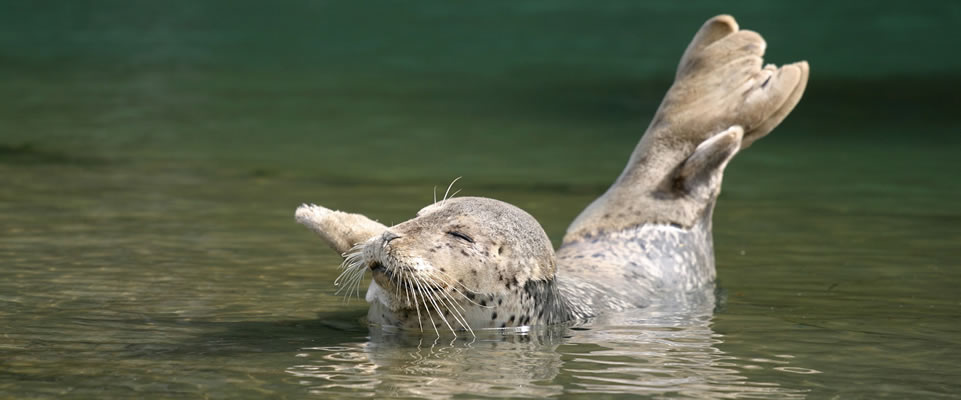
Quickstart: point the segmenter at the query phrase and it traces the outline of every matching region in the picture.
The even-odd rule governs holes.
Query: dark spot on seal
[[[503,253],[503,246],[499,246],[497,250],[497,254],[500,255]]]
[[[480,303],[481,306],[485,306],[487,305],[487,301],[485,300],[481,300]],[[496,313],[495,314],[496,316]]]
[[[760,86],[761,88],[765,88],[769,82],[771,78],[770,74]]]
[[[497,303],[498,303],[499,306],[503,304],[502,303],[503,299],[499,298]]]
[[[513,323],[515,319],[515,315],[511,315],[508,320],[508,323]]]
[[[474,300],[475,296],[474,292],[466,291],[465,290],[464,295],[471,300]]]
[[[469,254],[464,250],[459,251],[465,256],[469,256]]]
[[[506,323],[502,323],[501,328],[506,328],[507,324]]]
[[[492,317],[491,318],[492,320],[496,320],[497,316],[498,315],[496,311],[492,313]]]
[[[602,258],[604,255],[601,253],[594,253],[593,255],[592,253],[592,258]]]
[[[683,229],[683,226],[677,223],[673,222],[672,221],[669,225],[672,227],[680,229]]]

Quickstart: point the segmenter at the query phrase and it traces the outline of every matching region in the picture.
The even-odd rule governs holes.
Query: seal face
[[[519,208],[504,202],[486,198],[467,197],[448,199],[425,207],[412,219],[392,227],[363,243],[347,256],[343,278],[355,285],[368,269],[374,279],[366,297],[372,305],[368,318],[373,323],[400,328],[462,330],[515,327],[569,320],[568,309],[557,293],[555,280],[556,266],[553,248],[546,234],[534,218]]]

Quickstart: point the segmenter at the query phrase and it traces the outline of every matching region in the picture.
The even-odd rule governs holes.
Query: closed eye
[[[462,240],[466,241],[470,243],[474,243],[473,239],[467,235],[460,232],[454,231],[449,231],[448,234]]]

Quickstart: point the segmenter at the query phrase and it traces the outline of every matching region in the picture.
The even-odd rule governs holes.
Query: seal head
[[[523,210],[504,202],[487,198],[466,197],[448,199],[428,206],[419,211],[415,218],[389,228],[381,234],[363,243],[347,256],[344,274],[358,276],[368,269],[374,279],[366,297],[372,306],[367,318],[373,323],[407,329],[448,329],[452,331],[526,326],[537,323],[553,323],[569,319],[555,285],[556,262],[550,240],[535,219]]]

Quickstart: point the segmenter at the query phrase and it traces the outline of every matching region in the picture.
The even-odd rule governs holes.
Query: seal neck
[[[568,322],[582,320],[591,316],[589,310],[583,310],[575,306],[574,302],[566,296],[564,292],[560,290],[556,277],[554,279],[544,280],[530,280],[524,286],[524,292],[533,302],[536,306],[533,315],[536,316],[538,323],[548,325]]]

